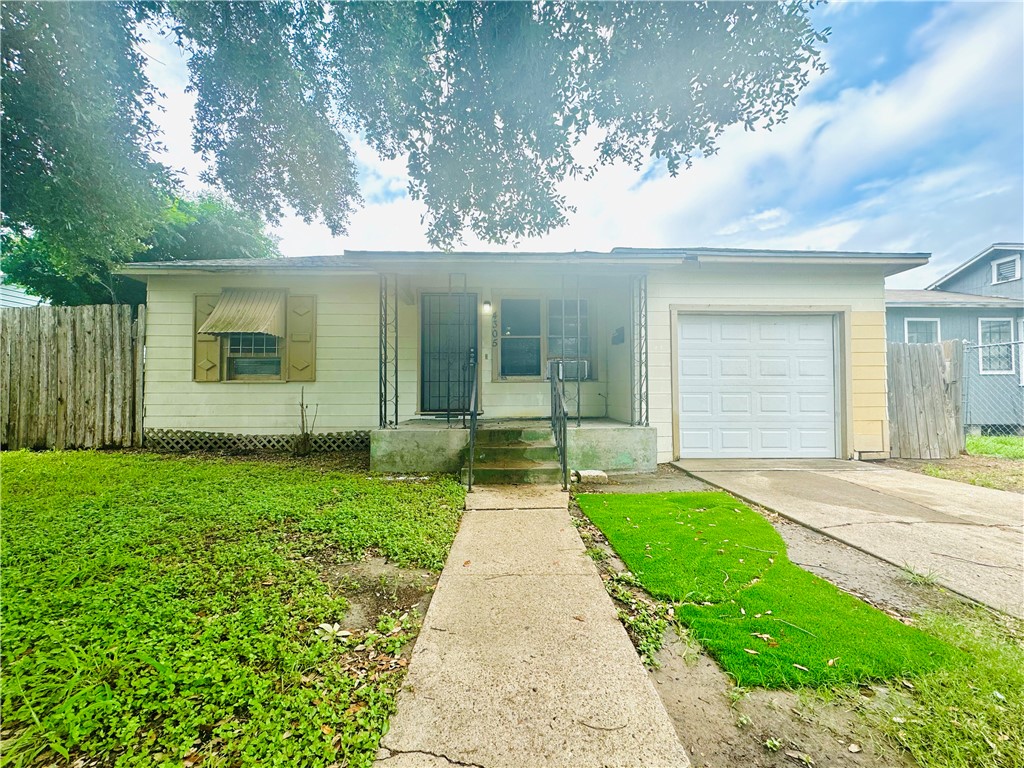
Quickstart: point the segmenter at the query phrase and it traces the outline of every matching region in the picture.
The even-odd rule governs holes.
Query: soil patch
[[[695,768],[724,768],[736,766],[763,768],[799,765],[892,767],[916,765],[909,757],[875,735],[856,713],[858,707],[871,706],[889,694],[883,687],[866,687],[850,697],[827,701],[812,693],[737,689],[711,658],[670,629],[665,645],[656,657],[661,666],[649,672]]]
[[[670,492],[694,492],[718,490],[670,464],[659,464],[656,471],[652,473],[609,474],[608,483],[581,483],[573,486],[574,491],[580,493],[647,493]]]
[[[891,459],[877,463],[885,467],[921,473],[934,477],[975,485],[1024,494],[1024,460],[987,456],[976,456],[963,454],[955,458],[938,460]]]
[[[381,557],[369,557],[361,562],[346,561],[332,550],[323,550],[313,555],[313,559],[320,568],[321,578],[340,591],[351,606],[341,623],[343,629],[354,631],[373,629],[382,615],[411,612],[424,617],[439,576],[427,570],[402,568]]]

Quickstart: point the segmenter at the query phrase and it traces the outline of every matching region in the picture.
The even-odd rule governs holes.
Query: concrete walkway
[[[467,510],[423,624],[389,730],[382,741],[376,765],[382,768],[459,765],[492,768],[652,766],[689,766],[689,762],[662,703],[616,615],[615,610],[568,514],[568,494],[556,490],[529,486],[480,487],[467,497]]]
[[[947,589],[1017,617],[1024,618],[1024,496],[864,463],[831,460],[813,461],[684,460],[674,464],[705,481],[891,563],[931,577]]]

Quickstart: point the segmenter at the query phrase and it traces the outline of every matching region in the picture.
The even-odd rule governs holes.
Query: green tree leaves
[[[6,226],[41,237],[69,273],[82,269],[82,257],[121,261],[138,249],[169,185],[167,171],[150,159],[158,140],[147,112],[156,98],[138,49],[145,31],[167,30],[189,57],[190,86],[197,98],[193,143],[210,165],[205,180],[223,190],[244,209],[274,223],[291,208],[307,220],[322,219],[335,234],[343,233],[361,198],[350,136],[359,135],[385,158],[407,157],[410,195],[424,204],[427,236],[436,247],[454,248],[466,233],[499,244],[543,234],[565,223],[571,208],[559,185],[572,176],[592,177],[602,165],[622,161],[638,169],[656,160],[674,175],[695,157],[714,153],[723,130],[731,124],[768,128],[784,118],[813,71],[824,68],[819,48],[828,35],[811,25],[808,2],[507,3],[476,2],[326,2],[10,3],[3,6],[3,213]]]
[[[263,223],[217,197],[207,196],[194,201],[176,199],[163,210],[133,261],[177,261],[202,259],[265,258],[279,255],[276,242],[264,233]],[[33,293],[46,297],[54,304],[67,305],[120,302],[136,304],[146,302],[145,286],[136,281],[112,274],[110,261],[104,258],[85,256],[79,260],[74,271],[68,269],[63,261],[54,255],[51,242],[47,238],[19,236],[10,239],[0,261],[9,281],[30,288]]]

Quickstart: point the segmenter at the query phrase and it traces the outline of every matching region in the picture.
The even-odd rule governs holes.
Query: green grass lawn
[[[26,765],[45,753],[95,757],[116,766],[202,763],[206,766],[368,766],[391,713],[402,671],[387,663],[414,632],[408,618],[383,616],[377,631],[348,638],[322,638],[315,631],[319,624],[339,622],[348,608],[344,596],[321,579],[313,556],[326,550],[356,559],[371,549],[400,564],[439,570],[457,530],[464,492],[453,479],[398,484],[356,473],[328,472],[297,466],[109,453],[16,453],[2,456],[2,630],[4,746],[3,765]]]
[[[966,452],[971,455],[984,456],[993,456],[1014,459],[1024,459],[1024,436],[995,436],[967,435],[966,440]]]
[[[789,562],[782,539],[765,519],[727,494],[717,493],[609,494],[580,495],[576,498],[582,510],[602,532],[636,578],[653,596],[679,603],[674,612],[739,685],[769,687],[817,686],[889,678],[928,671],[963,659],[957,650],[927,634],[899,622]]]

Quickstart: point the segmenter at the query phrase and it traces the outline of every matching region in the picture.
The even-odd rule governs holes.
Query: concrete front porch
[[[371,471],[408,474],[459,473],[468,459],[469,429],[463,427],[462,419],[453,415],[450,424],[443,418],[418,418],[400,422],[396,428],[378,429],[371,432]],[[567,433],[568,463],[571,470],[591,469],[609,472],[653,472],[657,465],[657,449],[656,430],[652,427],[633,426],[610,418],[583,418],[577,428],[575,421],[570,421]],[[508,429],[528,430],[540,436],[551,436],[550,424],[547,419],[478,419],[478,431]]]

